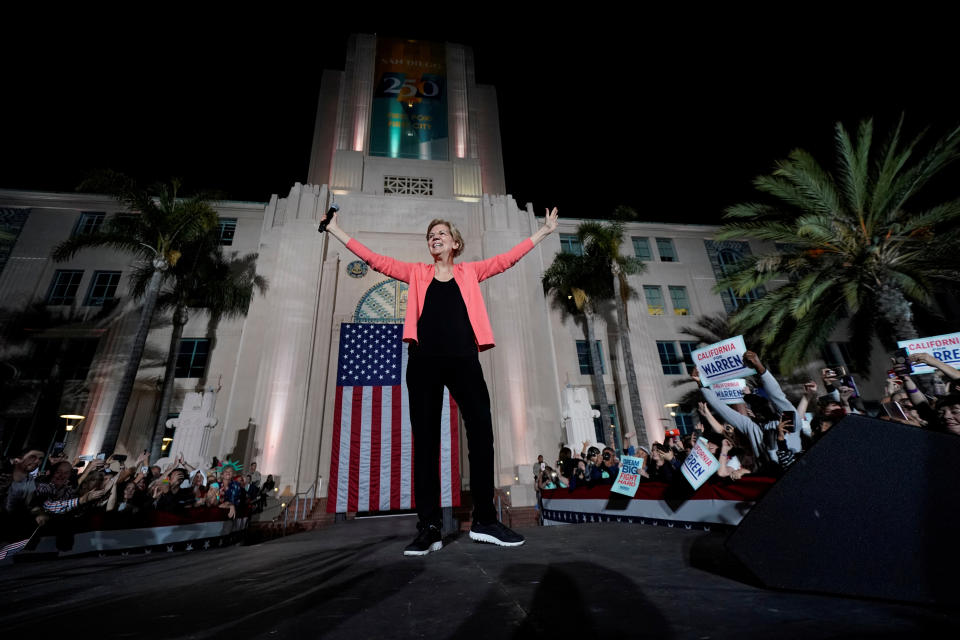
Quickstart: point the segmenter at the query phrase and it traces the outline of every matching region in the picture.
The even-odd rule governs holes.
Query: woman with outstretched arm
[[[443,387],[447,387],[462,412],[466,428],[474,509],[470,539],[505,546],[520,546],[525,538],[498,522],[493,502],[494,490],[493,435],[489,396],[477,353],[494,347],[493,335],[479,283],[510,268],[557,227],[558,214],[556,208],[546,213],[543,226],[531,236],[506,253],[476,262],[455,263],[454,259],[464,251],[464,242],[459,230],[448,220],[434,219],[426,229],[427,248],[431,258],[430,263],[407,263],[376,254],[344,232],[338,225],[338,215],[334,213],[326,230],[377,272],[409,284],[407,308],[402,339],[410,345],[406,377],[414,444],[414,483],[419,535],[404,551],[404,555],[424,555],[442,548],[439,468],[440,427]]]

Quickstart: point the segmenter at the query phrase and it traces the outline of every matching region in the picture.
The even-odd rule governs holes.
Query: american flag
[[[413,446],[406,386],[404,382],[407,362],[407,345],[402,342],[402,325],[341,323],[327,511],[333,513],[394,510],[416,508],[413,496]],[[458,411],[453,399],[445,388],[441,420],[440,474],[441,480],[441,506],[458,506],[460,502]]]

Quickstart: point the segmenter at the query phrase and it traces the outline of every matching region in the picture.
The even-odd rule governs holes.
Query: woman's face
[[[451,254],[460,246],[454,240],[449,228],[444,224],[438,224],[431,228],[427,236],[428,249],[433,257],[439,257],[446,254]]]
[[[193,478],[193,483],[191,483],[195,486],[198,486],[203,484],[203,477],[200,473],[196,473]]]
[[[136,486],[132,483],[130,483],[125,486],[123,496],[124,501],[130,501],[133,497],[136,490]]]
[[[224,467],[221,473],[222,481],[223,486],[228,486],[231,482],[233,478],[234,472],[232,467]]]
[[[941,409],[941,419],[945,428],[952,433],[960,435],[960,405],[947,405]]]

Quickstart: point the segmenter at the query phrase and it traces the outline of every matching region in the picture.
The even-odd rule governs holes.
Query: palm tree
[[[112,171],[101,171],[80,185],[81,190],[110,194],[129,212],[138,215],[122,214],[111,217],[99,232],[75,236],[58,245],[53,252],[54,261],[69,260],[80,251],[91,247],[108,247],[131,253],[140,259],[140,268],[151,274],[143,293],[143,304],[136,334],[111,413],[101,450],[109,452],[115,448],[143,353],[161,286],[169,268],[176,265],[181,255],[183,246],[214,228],[217,223],[217,215],[210,202],[201,194],[185,199],[179,198],[180,181],[143,188],[130,178]]]
[[[600,415],[601,422],[608,446],[615,447],[615,440],[608,410],[609,405],[604,383],[599,354],[596,347],[595,316],[600,311],[599,306],[613,295],[612,281],[608,264],[591,254],[578,255],[560,252],[542,276],[542,284],[545,293],[552,293],[555,304],[565,313],[584,319],[594,387],[597,401],[601,408]]]
[[[926,148],[921,147],[923,135],[903,140],[903,117],[883,144],[875,146],[873,120],[862,120],[854,137],[839,123],[835,126],[836,166],[832,174],[807,152],[797,148],[769,175],[756,178],[753,185],[771,198],[769,203],[742,203],[729,208],[724,217],[729,221],[717,235],[717,239],[748,238],[775,242],[777,251],[745,258],[716,290],[731,288],[740,295],[776,279],[787,282],[739,310],[731,320],[736,333],[756,330],[772,355],[778,358],[783,372],[803,364],[808,351],[824,346],[839,319],[848,313],[854,359],[861,364],[868,362],[872,335],[888,341],[918,337],[913,321],[913,304],[932,305],[933,293],[955,283],[960,273],[958,258],[960,199],[932,206],[917,205],[917,194],[958,155],[960,127]]]
[[[593,256],[607,265],[609,272],[606,277],[613,282],[613,298],[616,308],[620,343],[623,354],[632,416],[633,429],[640,446],[649,446],[642,410],[636,372],[633,360],[626,306],[626,302],[634,292],[628,283],[627,275],[642,273],[646,268],[642,261],[632,257],[622,255],[620,251],[624,230],[623,219],[636,218],[636,213],[628,207],[618,207],[614,214],[615,220],[606,223],[586,222],[580,224],[577,231],[585,252],[589,256]]]
[[[223,252],[216,229],[183,246],[183,255],[167,272],[167,286],[159,293],[156,306],[157,310],[172,310],[172,331],[166,359],[160,403],[152,437],[151,460],[160,458],[165,426],[175,386],[175,375],[180,343],[184,328],[189,318],[189,309],[201,308],[209,315],[207,335],[213,335],[221,319],[239,317],[246,314],[255,292],[265,293],[267,286],[266,279],[256,273],[257,254],[249,254],[239,258],[235,252],[228,258]],[[142,266],[134,270],[131,279],[131,292],[136,297],[144,296],[152,277],[151,270]]]

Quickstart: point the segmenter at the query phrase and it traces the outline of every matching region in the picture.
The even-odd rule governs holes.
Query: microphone
[[[334,213],[339,211],[339,207],[336,203],[332,203],[325,215],[318,228],[318,232],[322,233],[326,230],[327,226],[332,218]]]

